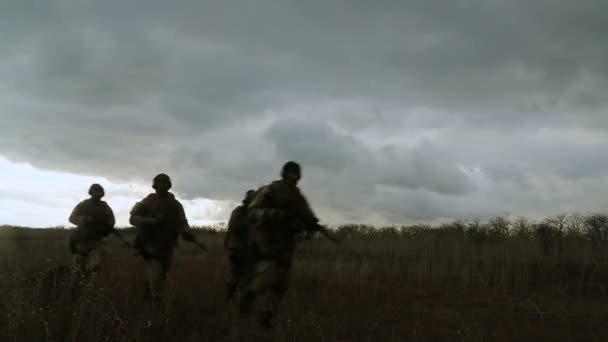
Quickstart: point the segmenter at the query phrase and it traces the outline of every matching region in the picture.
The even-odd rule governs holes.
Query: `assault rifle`
[[[208,250],[208,248],[202,243],[195,239],[191,240],[187,240],[185,241],[190,242],[196,245],[201,250],[207,252]]]
[[[316,220],[299,217],[298,219],[302,225],[305,230],[311,232],[318,232],[326,238],[336,244],[341,244],[341,241],[328,229],[324,226],[319,224]]]
[[[155,219],[155,222],[146,223],[142,223],[143,229],[144,231],[152,229],[152,231],[163,231],[166,226],[164,225],[168,225],[172,226],[174,223],[176,221],[162,214],[158,214],[151,217]],[[142,256],[146,261],[152,256],[145,250],[145,243],[137,237],[132,247],[138,251],[134,255]],[[187,234],[183,234],[182,237],[186,242],[192,243],[198,247],[201,251],[207,252],[208,248],[201,242],[197,240],[193,234],[188,232]],[[167,230],[168,236],[164,237],[170,239],[174,238],[178,239],[179,233],[172,228]]]
[[[125,246],[129,248],[133,248],[133,247],[130,243],[126,241],[122,235],[118,230],[113,228],[111,231],[111,233],[121,241]]]
[[[326,238],[333,242],[333,243],[337,245],[341,244],[341,240],[338,239],[335,234],[325,227],[317,223],[315,223],[314,228],[315,231],[317,231]]]

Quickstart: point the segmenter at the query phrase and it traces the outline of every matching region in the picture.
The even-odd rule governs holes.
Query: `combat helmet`
[[[284,178],[289,174],[290,174],[294,173],[301,174],[301,168],[299,164],[293,161],[289,161],[283,165],[281,172],[281,177]]]
[[[244,198],[242,202],[246,205],[250,203],[253,199],[255,195],[256,191],[254,190],[248,190],[246,193]]]
[[[170,178],[167,174],[161,173],[154,177],[153,181],[152,188],[156,189],[158,183],[163,182],[167,183],[169,186],[170,189],[172,187],[172,183]]]
[[[92,196],[95,194],[97,194],[101,193],[102,196],[106,195],[105,194],[104,188],[99,184],[96,183],[91,185],[88,191],[88,194]]]

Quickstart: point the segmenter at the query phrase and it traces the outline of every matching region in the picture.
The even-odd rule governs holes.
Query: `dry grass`
[[[377,231],[361,226],[340,227],[339,233],[346,242],[339,248],[323,240],[306,241],[301,244],[296,255],[291,289],[282,306],[277,329],[268,339],[284,341],[608,341],[608,248],[604,248],[608,235],[608,222],[573,216],[552,218],[538,224],[500,218],[485,224],[457,222],[432,229],[420,227],[387,228]],[[237,322],[223,299],[227,256],[221,247],[222,235],[212,230],[201,230],[198,234],[210,247],[210,253],[198,253],[194,246],[182,243],[176,256],[167,306],[160,309],[149,306],[144,299],[144,263],[113,238],[108,241],[108,263],[100,280],[75,303],[61,291],[47,303],[41,302],[36,275],[57,265],[70,263],[66,245],[67,231],[62,229],[36,230],[4,227],[0,231],[0,341],[235,341]]]

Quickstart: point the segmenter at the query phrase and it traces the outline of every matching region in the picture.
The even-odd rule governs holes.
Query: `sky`
[[[608,35],[608,2],[601,0],[408,0],[214,1],[107,0],[24,0],[0,3],[0,217],[0,223],[39,226],[67,225],[67,216],[76,203],[85,198],[90,182],[101,182],[121,224],[126,224],[129,208],[149,191],[152,177],[162,171],[173,177],[175,193],[185,204],[189,220],[199,224],[224,221],[246,192],[278,178],[282,164],[293,159],[304,167],[301,188],[322,222],[392,224],[492,217],[498,215],[541,217],[566,212],[604,212],[608,205]]]

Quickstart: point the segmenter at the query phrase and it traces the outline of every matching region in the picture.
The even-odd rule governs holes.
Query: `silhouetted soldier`
[[[230,269],[226,285],[227,287],[227,299],[231,300],[234,296],[237,290],[241,288],[247,274],[249,267],[248,247],[249,237],[249,225],[247,213],[248,213],[247,207],[253,198],[255,191],[250,189],[246,194],[241,205],[237,206],[232,212],[228,223],[228,227],[224,242],[224,246],[229,252],[229,265]]]
[[[133,207],[130,213],[130,223],[136,227],[136,236],[134,246],[146,262],[148,292],[154,301],[158,302],[162,299],[167,275],[171,267],[175,248],[178,243],[179,235],[186,241],[195,241],[194,235],[189,232],[189,225],[182,205],[169,190],[172,186],[170,178],[165,174],[159,174],[154,178],[152,187],[157,191],[149,195]]]
[[[73,256],[73,264],[74,270],[73,283],[83,280],[89,280],[98,273],[101,268],[104,261],[105,253],[103,246],[103,240],[109,233],[114,232],[115,218],[112,210],[106,202],[101,200],[105,194],[103,187],[98,184],[92,184],[88,192],[91,197],[79,203],[73,210],[68,220],[78,227],[71,234],[69,238],[69,244],[70,250]]]
[[[271,328],[272,319],[277,307],[288,288],[289,277],[295,245],[295,236],[304,230],[314,229],[318,221],[307,201],[298,188],[297,184],[301,177],[301,170],[298,164],[290,161],[283,166],[281,174],[282,179],[273,182],[257,191],[252,201],[248,207],[248,216],[252,225],[250,243],[250,251],[253,263],[252,276],[242,294],[240,306],[241,314],[245,315],[249,313],[256,298],[261,298],[263,307],[258,318],[261,325],[265,330]]]

